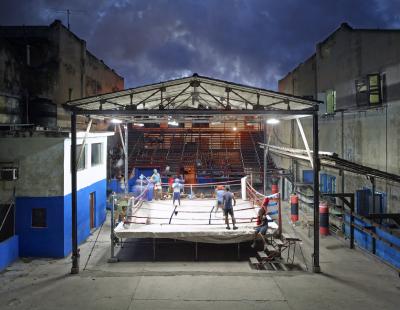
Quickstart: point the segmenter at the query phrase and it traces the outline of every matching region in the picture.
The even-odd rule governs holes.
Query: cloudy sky
[[[194,72],[216,78],[272,89],[277,89],[277,80],[313,53],[317,42],[322,40],[346,20],[352,27],[369,28],[400,28],[400,0],[169,0],[24,0],[0,0],[0,25],[28,25],[49,24],[55,19],[60,19],[66,24],[66,14],[59,12],[68,8],[72,11],[70,19],[71,30],[87,42],[88,49],[114,69],[125,78],[125,87],[131,87],[189,75]]]

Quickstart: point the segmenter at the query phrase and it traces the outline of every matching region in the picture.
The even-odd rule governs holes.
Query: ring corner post
[[[77,136],[76,119],[76,115],[75,111],[72,111],[71,116],[71,178],[71,199],[72,221],[72,261],[71,274],[79,274],[79,255],[77,232],[77,154],[76,150],[77,146]]]
[[[313,182],[314,188],[313,193],[314,215],[314,243],[313,264],[312,269],[314,273],[320,273],[321,271],[319,257],[320,259],[319,247],[320,249],[319,238],[319,193],[320,195],[319,186],[319,172],[320,168],[319,155],[319,140],[318,133],[319,129],[318,122],[318,110],[313,113],[313,163],[314,161],[313,170]]]
[[[279,232],[279,236],[281,239],[283,230],[282,223],[282,211],[281,202],[282,196],[281,198],[281,193],[279,193],[278,196],[278,216]]]

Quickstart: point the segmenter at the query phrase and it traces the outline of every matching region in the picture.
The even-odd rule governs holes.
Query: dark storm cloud
[[[55,17],[66,21],[65,15],[56,10],[71,9],[71,30],[87,41],[88,48],[126,78],[126,86],[129,87],[187,75],[197,72],[200,74],[252,85],[275,89],[277,84],[277,80],[314,52],[315,43],[322,40],[346,20],[354,27],[377,28],[400,27],[400,1],[378,0],[304,0],[217,0],[133,1],[126,0],[66,1],[35,0],[27,1],[14,0],[0,2],[0,24],[49,24]]]

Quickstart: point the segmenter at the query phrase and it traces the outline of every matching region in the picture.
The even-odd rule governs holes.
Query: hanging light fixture
[[[111,123],[116,124],[121,124],[122,122],[122,120],[116,119],[111,119]]]
[[[178,126],[179,124],[177,121],[173,120],[169,121],[168,120],[168,125],[174,126]]]
[[[273,118],[269,119],[265,122],[268,124],[273,125],[280,123],[281,122],[277,119]]]

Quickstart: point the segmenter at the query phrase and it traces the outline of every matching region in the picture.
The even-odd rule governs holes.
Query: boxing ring
[[[233,207],[236,221],[237,230],[227,230],[223,213],[221,209],[215,212],[215,199],[194,199],[190,200],[182,200],[181,206],[173,206],[171,200],[165,200],[139,203],[139,205],[133,208],[131,215],[127,215],[127,220],[118,224],[114,231],[115,235],[119,238],[168,238],[194,242],[217,243],[236,243],[248,241],[254,239],[254,229],[258,208],[253,206],[251,202],[237,199],[237,204]],[[278,229],[278,225],[274,222],[270,222],[268,234],[272,234]]]
[[[206,186],[211,188],[215,187],[215,183],[195,185],[191,184],[185,185],[185,189],[190,188],[190,199],[181,199],[181,205],[174,206],[171,199],[147,201],[144,199],[145,191],[139,196],[130,198],[125,218],[112,230],[112,253],[111,262],[114,258],[114,239],[119,239],[123,244],[123,239],[152,238],[155,259],[155,245],[156,239],[173,239],[194,242],[196,247],[196,259],[197,257],[197,243],[237,244],[239,257],[240,243],[254,240],[257,214],[262,202],[265,197],[269,197],[268,214],[269,223],[266,238],[281,234],[281,207],[279,193],[265,196],[258,192],[244,178],[237,183],[230,183],[231,187],[236,186],[240,188],[240,194],[236,193],[236,204],[233,208],[238,230],[226,229],[225,219],[222,209],[216,209],[216,198],[198,198],[192,193]],[[230,216],[228,221],[232,223]]]

